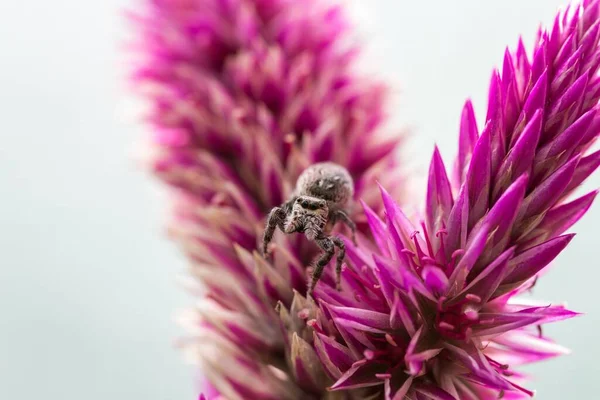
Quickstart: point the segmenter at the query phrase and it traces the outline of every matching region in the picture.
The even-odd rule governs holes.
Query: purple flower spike
[[[153,130],[151,169],[173,189],[172,216],[169,231],[191,261],[191,277],[205,289],[194,291],[202,298],[191,314],[191,339],[184,342],[214,387],[227,399],[301,399],[323,392],[333,382],[324,371],[332,367],[319,363],[319,348],[313,349],[313,333],[306,323],[316,317],[298,292],[306,293],[308,269],[316,249],[295,237],[276,236],[273,261],[266,261],[255,252],[269,210],[289,197],[299,173],[314,162],[333,161],[347,168],[355,182],[356,200],[363,199],[377,214],[382,208],[373,183],[378,180],[398,196],[403,188],[397,152],[403,136],[382,131],[388,87],[355,73],[355,59],[360,52],[351,39],[352,31],[343,6],[326,0],[147,0],[144,9],[131,16],[139,33],[133,48],[140,56],[132,81],[149,103],[148,122]],[[364,238],[369,231],[366,217],[357,206],[352,216]]]
[[[521,41],[515,53],[506,52],[502,73],[493,72],[485,128],[477,127],[472,105],[467,101],[461,119],[458,153],[453,172],[449,174],[436,147],[432,158],[422,221],[411,223],[385,190],[381,190],[386,212],[382,217],[364,207],[376,246],[356,248],[347,240],[349,264],[342,277],[342,294],[323,284],[316,289],[315,322],[311,325],[317,354],[334,383],[329,388],[350,398],[397,399],[469,399],[528,398],[534,393],[523,387],[524,376],[514,369],[520,365],[564,354],[564,350],[542,334],[541,325],[578,315],[560,305],[544,304],[533,306],[517,296],[533,286],[540,272],[559,255],[575,235],[564,233],[590,208],[597,191],[569,200],[575,188],[599,166],[600,155],[587,151],[600,134],[599,45],[600,1],[592,1],[558,16],[552,32],[541,31],[532,59],[528,57]]]

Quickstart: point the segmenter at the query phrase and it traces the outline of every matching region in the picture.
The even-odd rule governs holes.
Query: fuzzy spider
[[[304,233],[309,240],[315,241],[323,252],[316,263],[308,289],[307,295],[310,296],[324,269],[334,255],[334,247],[339,248],[336,260],[336,288],[341,291],[340,278],[342,263],[345,257],[345,244],[339,237],[328,234],[338,221],[345,223],[352,230],[352,239],[354,243],[356,226],[346,211],[350,205],[354,194],[354,187],[352,178],[346,169],[334,163],[326,162],[312,165],[302,172],[297,181],[295,190],[291,198],[279,207],[273,208],[269,214],[262,242],[263,256],[268,257],[268,245],[272,239],[276,227],[286,234],[295,233]]]

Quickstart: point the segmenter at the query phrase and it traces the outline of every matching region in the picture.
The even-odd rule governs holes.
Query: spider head
[[[287,219],[285,227],[285,231],[289,233],[293,232],[304,231],[312,238],[322,231],[326,225],[329,212],[328,206],[326,201],[315,197],[307,196],[299,196],[293,204]]]

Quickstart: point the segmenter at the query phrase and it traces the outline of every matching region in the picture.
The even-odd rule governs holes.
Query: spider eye
[[[302,200],[301,203],[300,203],[303,208],[307,208],[309,204],[308,201],[304,200]]]

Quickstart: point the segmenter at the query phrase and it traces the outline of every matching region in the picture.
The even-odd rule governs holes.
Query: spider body
[[[345,246],[343,241],[336,236],[330,235],[330,231],[339,220],[344,223],[351,229],[353,242],[356,227],[347,212],[354,196],[354,186],[352,178],[346,169],[334,163],[327,162],[312,165],[302,172],[297,181],[295,190],[289,201],[278,207],[273,208],[269,214],[262,243],[263,255],[268,256],[268,246],[277,227],[286,234],[297,233],[303,233],[308,239],[316,242],[323,252],[316,263],[308,289],[308,295],[310,295],[321,276],[324,268],[334,256],[336,246],[339,251],[336,260],[336,282],[338,290],[340,289],[340,275],[343,261],[345,257]]]

